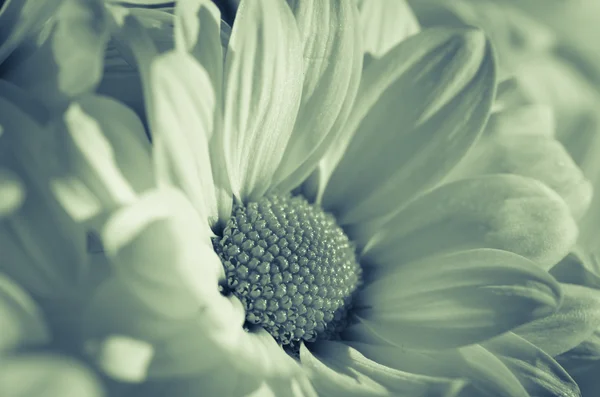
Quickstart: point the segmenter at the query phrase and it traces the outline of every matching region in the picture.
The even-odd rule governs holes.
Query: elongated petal
[[[428,349],[457,347],[478,342],[500,334],[537,318],[551,314],[558,306],[561,297],[558,283],[544,271],[530,261],[518,255],[504,251],[485,249],[479,249],[429,258],[421,261],[400,265],[384,274],[378,274],[376,279],[362,288],[356,299],[356,313],[361,322],[374,333],[392,344]]]
[[[259,197],[269,188],[274,174],[283,156],[285,147],[290,138],[300,102],[302,86],[302,50],[299,35],[294,18],[287,4],[278,0],[246,0],[241,3],[233,29],[225,62],[224,148],[233,194],[244,201]]]
[[[571,397],[580,396],[579,389],[576,383],[569,375],[555,360],[542,350],[513,333],[508,333],[481,344],[485,348],[495,354],[515,375],[531,395],[540,396],[550,396]]]
[[[549,269],[568,253],[575,241],[577,234],[576,226],[567,206],[557,194],[538,181],[513,175],[494,175],[467,179],[441,186],[411,203],[377,230],[365,249],[364,257],[366,262],[378,267],[390,267],[406,261],[438,253],[477,248],[496,248],[514,252],[536,262],[545,269]]]
[[[435,184],[457,164],[479,135],[490,111],[495,89],[495,71],[492,53],[482,33],[475,30],[433,30],[422,32],[404,41],[382,58],[371,62],[364,73],[353,114],[345,128],[357,129],[344,156],[333,173],[324,193],[323,203],[326,208],[335,213],[343,224],[355,223],[391,214],[399,209],[419,193]]]
[[[600,326],[600,294],[598,290],[570,284],[560,284],[564,294],[564,300],[556,313],[546,318],[541,318],[535,321],[517,328],[515,333],[537,346],[550,355],[555,356],[570,350],[591,336]]]
[[[64,142],[49,130],[43,128],[10,102],[0,98],[0,125],[4,132],[2,149],[6,149],[1,156],[2,163],[18,174],[26,187],[27,193],[21,209],[0,225],[0,245],[5,259],[2,263],[2,270],[28,290],[43,295],[65,293],[74,285],[85,270],[88,262],[85,247],[85,234],[82,229],[65,211],[58,203],[49,186],[51,179],[64,175],[66,169],[63,157],[59,156],[64,152]]]
[[[19,44],[29,35],[35,35],[41,28],[43,23],[47,21],[61,4],[61,1],[45,2],[41,2],[34,0],[6,0],[0,7],[0,63],[2,63]]]
[[[154,61],[151,71],[151,92],[152,102],[151,107],[154,121],[153,134],[156,170],[159,184],[173,185],[181,188],[187,195],[192,203],[206,220],[218,218],[216,197],[210,160],[209,141],[212,133],[215,107],[215,96],[207,72],[190,56],[181,50],[162,55]]]
[[[32,299],[19,286],[0,273],[0,318],[2,318],[2,323],[3,331],[0,335],[0,350],[9,349],[19,346],[25,346],[47,342],[50,337],[46,326],[43,321],[42,314]]]
[[[304,68],[303,72],[304,80],[300,107],[294,128],[281,163],[274,177],[274,183],[281,182],[297,170],[326,139],[330,135],[337,119],[343,116],[348,101],[353,101],[352,89],[359,77],[354,69],[357,64],[355,57],[362,57],[362,53],[355,50],[355,6],[353,2],[341,0],[314,0],[306,1],[288,0],[299,28],[303,47]],[[307,168],[316,168],[316,161],[312,159],[312,165],[303,165]],[[284,186],[286,190],[296,186]]]
[[[0,375],[0,393],[4,396],[40,396],[44,395],[54,397],[100,397],[104,396],[101,384],[92,371],[69,358],[37,354],[29,356],[19,356],[3,360]]]
[[[2,198],[2,202],[0,202],[0,221],[4,216],[8,215],[17,209],[22,203],[25,196],[25,192],[23,184],[15,173],[6,168],[0,168],[0,195]]]
[[[99,290],[88,312],[89,317],[84,323],[91,341],[112,334],[122,335],[150,343],[156,351],[149,372],[155,376],[183,375],[218,365],[218,360],[209,362],[203,359],[207,355],[227,359],[226,350],[237,348],[242,331],[243,313],[235,302],[220,295],[218,288],[219,280],[224,275],[221,263],[212,249],[210,230],[180,192],[159,190],[142,195],[139,201],[118,211],[109,219],[102,232],[105,250],[114,265],[115,277],[108,280]]]
[[[223,69],[223,54],[220,37],[220,13],[215,4],[207,0],[184,0],[177,2],[176,15],[177,20],[175,24],[175,43],[178,48],[189,52],[203,67],[207,71],[218,98],[222,98],[220,94],[222,81]]]
[[[470,169],[472,174],[484,174],[507,173],[525,176],[542,181],[558,193],[568,205],[575,218],[580,218],[586,211],[591,201],[592,195],[592,185],[584,176],[560,142],[552,138],[532,136],[499,136],[487,143],[486,147],[479,153],[477,158],[467,162],[464,166]]]
[[[360,25],[362,33],[362,39],[364,52],[376,58],[383,56],[396,45],[408,37],[418,33],[420,26],[416,18],[408,4],[403,0],[381,0],[371,1],[359,0],[358,5],[360,13]]]
[[[7,72],[5,78],[47,100],[48,106],[57,106],[66,100],[92,90],[96,87],[102,76],[105,45],[108,39],[108,25],[103,4],[101,0],[64,0],[54,17],[53,21],[54,25],[47,39],[38,50]]]
[[[464,386],[464,382],[460,381],[413,374],[389,368],[368,359],[354,349],[340,342],[328,341],[322,341],[313,345],[314,353],[310,351],[303,345],[300,351],[300,359],[317,391],[328,396],[388,396],[392,395],[429,396],[456,396]]]
[[[527,392],[517,378],[501,360],[489,351],[478,345],[471,346],[455,350],[433,351],[425,351],[411,350],[404,347],[399,347],[383,345],[374,345],[367,343],[351,342],[350,344],[370,359],[378,363],[394,368],[419,374],[425,374],[438,377],[455,378],[463,378],[468,384],[460,396],[477,396],[528,397]]]

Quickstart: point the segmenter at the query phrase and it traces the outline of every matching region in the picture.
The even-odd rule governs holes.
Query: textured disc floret
[[[244,206],[236,205],[221,237],[214,240],[214,246],[224,265],[226,274],[226,284],[224,288],[238,297],[246,308],[246,323],[262,326],[282,345],[296,345],[300,340],[313,341],[318,337],[330,337],[338,332],[344,322],[351,298],[360,281],[360,268],[356,260],[354,246],[336,223],[333,216],[310,204],[302,197],[271,195]]]

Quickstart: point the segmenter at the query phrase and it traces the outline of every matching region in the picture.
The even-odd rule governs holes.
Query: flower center
[[[237,296],[246,308],[246,323],[263,326],[280,344],[296,347],[301,340],[310,342],[320,338],[331,338],[343,328],[352,295],[360,282],[361,270],[356,260],[354,246],[335,221],[333,216],[310,204],[303,197],[287,195],[270,195],[244,206],[236,205],[221,237],[217,237],[213,242],[215,250],[222,260],[226,274],[225,290]]]

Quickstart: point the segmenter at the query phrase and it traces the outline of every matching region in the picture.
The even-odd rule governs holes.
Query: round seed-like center
[[[269,332],[280,344],[296,346],[302,340],[311,342],[318,338],[329,338],[339,332],[344,323],[351,296],[359,284],[361,271],[356,260],[354,246],[335,221],[333,216],[310,204],[302,197],[271,195],[244,206],[236,205],[221,237],[214,240],[214,246],[224,265],[227,281],[224,288],[238,297],[246,308],[246,323],[259,325]]]

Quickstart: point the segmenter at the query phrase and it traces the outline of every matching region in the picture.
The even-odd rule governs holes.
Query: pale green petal
[[[0,335],[0,350],[11,349],[17,347],[29,346],[49,342],[50,335],[43,319],[42,314],[34,302],[22,288],[0,273],[0,317],[2,320],[2,332]]]
[[[491,175],[466,179],[441,186],[414,201],[384,224],[373,228],[374,234],[356,228],[356,233],[366,233],[366,237],[373,236],[363,252],[364,262],[379,268],[391,269],[404,262],[439,253],[478,248],[494,248],[514,252],[535,262],[541,267],[549,269],[564,257],[573,248],[577,235],[577,228],[566,204],[556,193],[538,181],[514,175]]]
[[[108,24],[102,0],[63,0],[52,21],[53,27],[47,38],[36,51],[9,69],[3,77],[28,90],[47,101],[49,106],[59,106],[70,98],[95,89],[102,76],[105,45],[108,39]]]
[[[312,352],[302,344],[300,352],[300,359],[317,391],[321,395],[332,396],[357,396],[357,397],[403,395],[418,397],[450,397],[457,396],[465,384],[463,381],[419,375],[392,369],[370,360],[351,347],[340,342],[330,341],[322,341],[311,345]]]
[[[228,171],[234,195],[244,202],[261,196],[271,185],[273,176],[283,156],[285,147],[290,138],[300,102],[302,87],[302,47],[294,17],[286,3],[278,0],[245,0],[240,4],[230,40],[225,63],[224,134],[223,139]]]
[[[485,348],[495,354],[514,374],[531,395],[540,396],[550,396],[573,397],[580,396],[579,388],[569,374],[547,353],[513,333],[508,333],[481,344]]]
[[[140,382],[145,380],[149,365],[154,353],[152,346],[149,343],[122,336],[112,335],[105,339],[98,348],[98,364],[102,371],[115,379],[126,382]]]
[[[424,190],[439,182],[464,155],[479,135],[490,111],[495,89],[495,77],[493,57],[482,32],[474,30],[429,30],[420,33],[404,41],[382,58],[370,62],[364,73],[353,114],[345,128],[358,129],[326,187],[323,199],[324,207],[336,214],[342,224],[355,223],[392,214]]]
[[[212,248],[210,230],[182,194],[173,190],[159,190],[142,195],[137,202],[116,212],[108,221],[102,232],[105,251],[114,265],[115,277],[110,279],[97,291],[84,321],[89,341],[100,340],[111,334],[122,335],[150,343],[155,350],[149,370],[149,376],[185,376],[219,364],[218,360],[206,361],[203,357],[212,356],[225,360],[244,343],[242,325],[244,315],[238,300],[225,298],[219,291],[219,280],[224,276],[222,265]]]
[[[592,197],[592,186],[560,142],[551,137],[526,135],[501,135],[489,136],[489,139],[481,143],[460,166],[460,170],[455,170],[455,175],[466,177],[475,175],[496,174],[502,173],[519,175],[541,181],[558,193],[568,206],[574,218],[579,219],[584,215],[590,204]]]
[[[564,294],[564,300],[556,313],[548,317],[539,319],[516,329],[515,333],[537,346],[552,356],[563,353],[575,347],[593,334],[600,326],[600,291],[593,289],[570,284],[560,284]]]
[[[558,283],[546,272],[527,259],[505,251],[481,249],[434,257],[419,261],[400,265],[383,273],[378,273],[360,289],[354,303],[355,314],[363,324],[381,338],[396,346],[429,349],[457,347],[479,342],[500,334],[530,321],[553,313],[560,303],[561,295]]]
[[[478,396],[529,397],[526,391],[517,378],[498,357],[478,345],[468,347],[455,350],[433,351],[424,351],[410,350],[405,347],[399,347],[384,345],[375,345],[367,343],[351,342],[350,344],[370,359],[380,364],[406,371],[440,377],[461,378],[469,383],[460,395],[465,397]]]
[[[103,397],[104,393],[99,381],[92,372],[72,359],[64,357],[38,354],[36,355],[14,357],[2,360],[2,367],[0,373],[0,395],[9,397],[17,396],[79,397]]]
[[[0,197],[2,197],[2,201],[0,203],[0,221],[4,216],[8,215],[20,207],[23,202],[26,193],[22,182],[15,173],[5,168],[0,168]]]
[[[27,36],[34,35],[40,31],[43,25],[52,15],[61,4],[61,1],[49,1],[25,0],[6,0],[0,7],[0,64],[11,54]]]
[[[331,143],[337,132],[333,127],[339,127],[340,121],[346,118],[358,86],[360,76],[358,67],[363,54],[356,45],[355,7],[351,1],[342,0],[324,1],[320,0],[300,1],[288,0],[299,28],[303,47],[304,68],[303,72],[304,80],[300,107],[293,132],[287,145],[280,165],[274,177],[274,183],[280,185],[276,188],[285,191],[293,188],[300,184],[317,165],[320,157],[315,156],[315,152],[323,152]]]
[[[358,0],[358,6],[360,13],[360,26],[362,34],[363,51],[372,56],[378,58],[384,55],[399,43],[408,37],[413,35],[419,32],[420,26],[412,10],[405,0]]]
[[[150,78],[151,104],[149,108],[153,118],[153,142],[155,167],[159,185],[170,185],[179,187],[184,191],[201,216],[207,223],[214,224],[218,216],[216,193],[210,159],[209,141],[214,127],[215,95],[207,71],[192,57],[184,51],[173,51],[155,59],[151,67]]]

